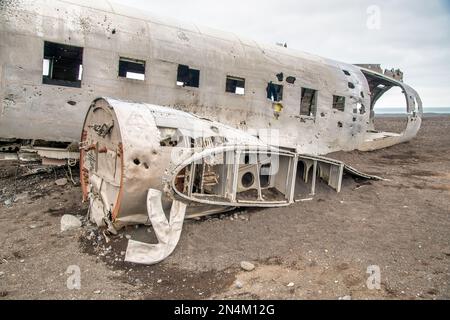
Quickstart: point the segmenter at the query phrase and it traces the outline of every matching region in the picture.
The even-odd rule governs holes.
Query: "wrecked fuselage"
[[[223,123],[246,132],[254,128],[277,129],[280,135],[279,145],[299,153],[326,154],[335,151],[380,148],[411,139],[420,127],[421,105],[418,95],[403,82],[399,72],[381,73],[381,68],[371,70],[368,65],[353,65],[278,46],[259,43],[234,34],[192,24],[158,17],[140,10],[122,6],[106,0],[88,2],[73,0],[18,0],[14,1],[0,1],[0,151],[8,152],[23,151],[22,158],[35,154],[44,159],[77,159],[76,146],[86,113],[92,100],[99,96],[113,97],[175,108]],[[409,123],[403,134],[377,132],[373,125],[375,102],[393,86],[399,86],[405,93]]]
[[[183,218],[222,212],[237,207],[282,207],[315,195],[317,183],[324,183],[339,193],[344,173],[370,179],[378,178],[365,175],[339,161],[323,157],[300,153],[265,143],[258,137],[234,128],[181,111],[149,104],[126,102],[108,98],[99,98],[93,102],[86,117],[81,140],[81,179],[84,199],[90,202],[90,217],[98,226],[106,227],[112,232],[128,224],[152,224],[160,242],[156,246],[131,241],[127,261],[146,263],[159,261],[172,252],[178,240]],[[171,217],[168,221],[165,212],[171,209]]]
[[[90,214],[93,221],[113,232],[125,225],[145,223],[152,224],[162,245],[150,247],[133,242],[128,261],[159,261],[173,250],[184,218],[220,212],[242,206],[286,206],[315,194],[317,184],[322,182],[339,192],[344,174],[363,175],[338,161],[319,156],[335,151],[374,150],[413,139],[421,126],[422,104],[417,93],[402,81],[402,73],[395,70],[382,75],[381,69],[349,64],[274,45],[266,45],[232,34],[188,23],[164,19],[103,0],[92,2],[72,0],[19,0],[0,2],[0,152],[20,151],[16,156],[20,159],[37,155],[50,164],[63,164],[69,159],[77,159],[76,147],[82,128],[80,164],[84,200],[90,200]],[[401,87],[406,99],[408,121],[402,133],[378,132],[374,126],[374,107],[378,99],[393,87]],[[171,212],[169,221],[164,213],[170,208]],[[140,101],[136,104],[115,99]],[[117,98],[100,98],[91,103],[98,96]]]

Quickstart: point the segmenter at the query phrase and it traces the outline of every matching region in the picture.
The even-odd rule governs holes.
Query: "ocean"
[[[380,108],[375,108],[375,113],[378,114],[402,114],[406,113],[405,107],[378,107]],[[424,107],[422,111],[426,114],[450,114],[450,107]]]

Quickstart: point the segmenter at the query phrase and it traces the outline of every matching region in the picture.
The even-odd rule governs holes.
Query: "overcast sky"
[[[242,35],[264,43],[286,42],[289,47],[337,60],[352,63],[380,63],[386,68],[399,67],[404,73],[404,80],[419,92],[425,107],[450,107],[450,0],[380,0],[376,1],[354,0],[317,0],[313,1],[287,0],[164,0],[111,0],[161,15],[212,27]],[[399,100],[393,94],[379,102],[384,106],[404,105],[403,100]]]

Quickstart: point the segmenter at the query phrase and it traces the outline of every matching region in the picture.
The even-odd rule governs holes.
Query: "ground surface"
[[[347,296],[357,299],[450,299],[450,117],[425,118],[420,135],[412,142],[369,153],[356,152],[332,154],[361,170],[390,179],[370,183],[345,179],[342,193],[321,192],[311,201],[303,202],[281,209],[248,210],[185,223],[180,243],[172,256],[157,266],[138,266],[122,262],[128,235],[140,239],[151,239],[153,235],[149,228],[128,229],[107,244],[103,236],[85,222],[81,230],[60,233],[60,217],[66,213],[85,217],[87,207],[80,203],[80,188],[71,184],[57,186],[54,180],[66,176],[63,170],[16,178],[16,168],[3,165],[0,170],[0,299],[137,299],[186,298],[201,299],[214,298],[337,299]],[[377,265],[381,272],[381,290],[369,290],[366,285],[367,267]],[[81,290],[67,289],[68,268],[73,265],[78,266],[81,273]],[[402,122],[398,119],[384,118],[377,123],[384,129],[398,129]],[[252,261],[256,267],[252,272],[243,271],[239,266],[242,260]],[[15,201],[9,202],[15,193]],[[22,168],[19,175],[26,171]]]

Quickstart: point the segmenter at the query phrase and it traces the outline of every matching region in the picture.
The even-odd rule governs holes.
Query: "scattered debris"
[[[242,261],[240,264],[241,268],[245,270],[246,271],[251,271],[255,269],[255,265],[247,261]]]
[[[66,214],[62,216],[61,221],[61,232],[63,232],[75,229],[80,228],[82,225],[81,221],[76,217],[72,215]]]

